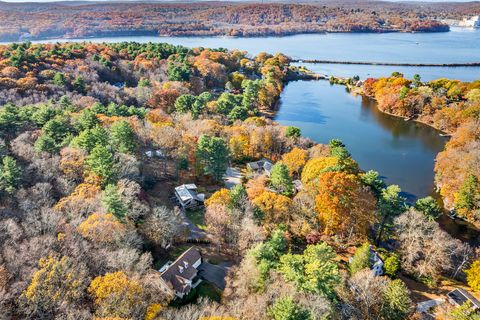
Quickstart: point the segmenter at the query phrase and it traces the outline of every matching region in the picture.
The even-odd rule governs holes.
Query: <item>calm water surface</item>
[[[443,149],[446,139],[440,136],[438,131],[427,126],[413,122],[407,122],[402,119],[381,113],[376,107],[374,102],[367,98],[348,94],[343,86],[331,85],[326,81],[300,81],[288,83],[281,97],[281,105],[275,119],[281,124],[298,126],[302,130],[302,134],[320,143],[328,143],[330,139],[339,138],[344,142],[354,158],[363,170],[376,170],[382,175],[388,184],[398,184],[410,200],[432,194],[433,190],[434,166],[434,159],[437,153]]]
[[[281,52],[294,58],[351,61],[368,61],[414,63],[451,63],[480,62],[480,30],[453,28],[451,32],[441,33],[391,33],[379,34],[343,33],[298,35],[282,37],[250,38],[215,37],[166,37],[142,36],[91,38],[78,39],[74,41],[115,42],[127,41],[148,42],[164,42],[191,47],[203,47],[237,49],[245,50],[252,54],[256,54],[263,51],[272,53]],[[346,76],[358,75],[362,78],[373,76],[377,77],[389,75],[394,71],[399,71],[410,77],[415,73],[419,73],[425,81],[445,76],[465,81],[480,79],[480,67],[470,68],[435,68],[429,67],[419,68],[376,66],[334,65],[316,65],[311,67],[313,70],[331,75]],[[36,42],[59,42],[72,41],[72,39],[50,39]]]

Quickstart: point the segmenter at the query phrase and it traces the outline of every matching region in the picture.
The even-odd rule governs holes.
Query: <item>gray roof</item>
[[[191,247],[181,255],[161,274],[161,278],[166,282],[171,285],[172,289],[177,292],[184,293],[190,291],[191,287],[187,281],[189,281],[197,275],[197,269],[193,267],[193,264],[201,258],[199,251],[195,247]]]
[[[476,309],[480,309],[480,301],[479,301],[472,295],[467,291],[463,289],[459,288],[457,288],[448,293],[447,294],[448,297],[453,300],[456,304],[460,306],[464,304],[465,302],[469,301],[472,303],[472,307]]]

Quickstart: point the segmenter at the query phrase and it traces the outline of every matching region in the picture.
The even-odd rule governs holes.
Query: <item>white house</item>
[[[185,184],[175,188],[175,195],[182,209],[194,208],[203,204],[205,200],[205,195],[197,192],[197,186],[194,184]]]
[[[464,18],[459,24],[459,26],[469,28],[480,28],[480,16],[477,15],[470,18]]]
[[[195,247],[191,247],[177,258],[173,263],[169,262],[158,271],[162,272],[160,276],[162,280],[164,291],[180,299],[186,295],[194,288],[199,285],[202,281],[198,276],[198,268],[202,262],[202,258],[200,252]]]
[[[377,252],[377,251],[370,247],[371,255],[371,269],[372,271],[375,276],[379,276],[383,274],[383,269],[384,263],[383,261]]]

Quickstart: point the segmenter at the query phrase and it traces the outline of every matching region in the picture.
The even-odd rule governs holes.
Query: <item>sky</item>
[[[387,0],[385,1],[400,2],[475,2],[471,0],[409,0],[403,1]],[[23,2],[47,2],[70,1],[80,1],[78,0],[0,0],[2,2],[12,2],[16,3]],[[182,0],[155,0],[151,2],[183,2],[206,1],[210,0],[193,0],[188,1]],[[231,2],[239,2],[243,1],[256,2],[271,2],[267,0],[234,0]],[[80,0],[83,1],[93,1],[100,2],[98,1],[107,2],[114,2],[116,1],[100,0]],[[131,1],[135,2],[140,0],[118,0],[121,2]],[[296,1],[292,0],[291,2],[308,2],[306,1]],[[220,0],[223,1],[230,1],[228,0]]]

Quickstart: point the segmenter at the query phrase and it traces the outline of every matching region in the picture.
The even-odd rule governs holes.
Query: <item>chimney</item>
[[[189,265],[187,261],[184,261],[185,268],[188,268],[188,264]]]
[[[183,273],[183,269],[185,269],[181,266],[179,266],[179,272],[182,273]]]

